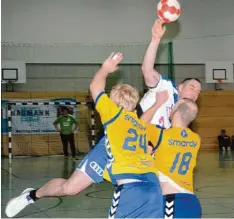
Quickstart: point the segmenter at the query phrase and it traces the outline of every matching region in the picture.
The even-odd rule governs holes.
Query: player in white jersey
[[[144,112],[154,105],[156,102],[156,93],[165,90],[167,91],[169,96],[167,102],[162,105],[161,107],[156,110],[154,108],[154,113],[150,122],[150,123],[155,124],[161,127],[165,128],[169,128],[171,125],[169,120],[170,112],[171,112],[173,107],[177,101],[178,99],[178,91],[171,81],[165,78],[163,78],[160,74],[160,78],[158,83],[156,87],[154,88],[150,88],[148,91],[141,100],[140,103],[140,107],[141,107],[143,112]]]
[[[170,115],[174,105],[180,99],[188,99],[196,101],[199,95],[201,87],[201,82],[196,78],[187,78],[182,81],[177,88],[172,81],[160,75],[159,76],[159,80],[157,86],[154,88],[149,88],[148,92],[142,98],[138,107],[138,115],[143,117],[145,121],[146,121],[159,126],[163,128],[167,128],[171,127],[170,119]],[[156,93],[161,91],[167,91],[169,96],[167,102],[163,104],[160,108],[157,106]],[[158,73],[155,71],[156,75]],[[142,113],[147,111],[147,113]]]
[[[144,78],[146,84],[149,89],[140,102],[140,105],[143,113],[147,110],[151,112],[146,115],[148,120],[148,122],[158,125],[164,128],[168,128],[171,126],[169,117],[173,107],[179,98],[186,98],[191,100],[196,101],[200,93],[201,87],[201,83],[198,79],[194,78],[187,78],[180,83],[177,90],[176,86],[173,82],[162,75],[160,75],[154,67],[157,52],[160,41],[166,30],[166,29],[161,20],[157,19],[154,24],[152,31],[152,39],[146,51],[143,62],[142,66],[142,70]],[[168,91],[169,97],[168,101],[164,104],[159,109],[155,108],[154,104],[156,100],[156,93],[164,90]]]
[[[171,81],[163,77],[154,69],[154,65],[158,46],[159,46],[160,40],[164,33],[165,29],[162,22],[157,19],[152,29],[152,40],[146,52],[142,66],[145,82],[149,89],[148,91],[142,99],[140,103],[139,111],[143,112],[147,110],[147,114],[145,116],[145,121],[149,121],[153,124],[166,128],[170,126],[169,114],[178,98],[188,98],[194,101],[198,98],[201,87],[200,82],[195,79],[187,79],[178,86],[178,91]],[[50,181],[39,189],[31,189],[31,188],[24,190],[22,194],[12,200],[7,204],[5,213],[9,217],[14,217],[27,206],[35,201],[44,197],[55,197],[76,195],[88,188],[91,184],[103,182],[103,172],[107,162],[107,157],[104,142],[105,144],[105,138],[103,137],[94,148],[88,154],[82,161],[69,179],[56,178]],[[168,101],[160,107],[157,103],[155,105],[156,97],[156,92],[163,90],[168,91],[169,95]],[[156,114],[154,113],[158,110]]]

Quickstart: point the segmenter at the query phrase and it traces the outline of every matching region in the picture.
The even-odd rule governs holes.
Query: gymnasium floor
[[[223,218],[234,217],[234,153],[229,152],[225,153],[211,152],[200,152],[198,159],[198,165],[195,174],[195,183],[196,193],[200,199],[203,210],[203,217],[208,218],[214,217],[217,218]],[[13,160],[12,171],[12,175],[9,174],[8,159],[2,159],[2,208],[2,217],[6,217],[4,212],[6,204],[10,198],[18,194],[24,189],[30,187],[36,188],[45,183],[52,178],[59,177],[68,177],[74,168],[76,164],[70,160],[64,161],[62,157],[46,157],[42,158],[18,158]],[[40,200],[34,205],[28,207],[17,216],[21,218],[74,218],[81,218],[101,217],[106,218],[112,195],[112,186],[108,183],[101,183],[103,184],[93,185],[79,196],[60,198],[52,198]]]

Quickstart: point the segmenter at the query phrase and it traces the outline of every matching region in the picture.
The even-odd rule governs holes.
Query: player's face
[[[201,85],[198,81],[194,80],[192,80],[188,81],[185,85],[179,85],[179,94],[180,98],[186,98],[194,101],[194,102],[198,99],[201,89]]]

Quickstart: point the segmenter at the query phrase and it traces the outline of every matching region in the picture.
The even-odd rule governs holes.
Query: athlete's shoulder
[[[161,75],[160,74],[160,79],[158,84],[154,87],[149,87],[149,89],[144,95],[140,102],[140,104],[143,110],[144,111],[150,107],[151,106],[152,106],[155,101],[155,94],[158,92],[162,91],[167,90],[167,91],[169,95],[169,100],[167,101],[167,105],[176,103],[178,99],[178,91],[176,86],[173,81]]]
[[[126,111],[127,110],[123,109],[122,113],[122,117],[123,115],[125,120],[130,120],[134,123],[135,121],[135,123],[146,124],[143,120],[139,119],[138,115],[136,114],[138,113]]]
[[[157,85],[157,86],[150,88],[149,89],[149,90],[154,91],[155,91],[155,92],[160,90],[163,89],[163,90],[167,89],[171,89],[175,91],[176,93],[177,91],[177,87],[174,82],[170,79],[163,75],[160,75],[160,79]]]
[[[200,136],[196,133],[190,129],[188,128],[175,127],[171,127],[169,128],[164,130],[164,132],[170,134],[170,135],[173,134],[177,136],[178,137],[187,138],[200,139]]]
[[[176,128],[171,126],[172,127],[165,128],[167,129],[163,128],[164,130],[163,129],[164,132],[170,134],[168,133],[173,133],[177,131],[177,129]]]
[[[201,141],[201,139],[200,135],[190,129],[189,130],[190,132],[193,137],[200,141]]]
[[[148,130],[147,123],[146,123],[142,120],[138,118],[137,114],[135,112],[131,112],[125,111],[122,115],[122,117],[121,122],[126,124],[126,127],[125,125],[122,127],[120,128],[129,128],[131,127],[137,130],[145,131]]]
[[[200,134],[195,133],[195,132],[188,128],[187,130],[188,134],[188,138],[191,142],[192,141],[196,143],[196,148],[199,150],[201,143],[201,139],[199,135]]]

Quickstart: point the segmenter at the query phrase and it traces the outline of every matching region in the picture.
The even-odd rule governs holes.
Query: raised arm
[[[120,107],[113,101],[112,101],[104,91],[106,83],[106,79],[109,73],[116,71],[118,68],[118,64],[122,61],[123,57],[122,53],[118,53],[116,54],[112,53],[104,62],[102,66],[99,70],[95,75],[90,85],[90,91],[93,98],[95,102],[95,107],[100,116],[102,123],[104,127],[111,121],[112,121],[114,117],[124,109]]]
[[[142,66],[142,70],[145,82],[145,84],[149,87],[156,87],[159,81],[160,77],[159,73],[154,69],[154,66],[157,52],[160,42],[161,38],[164,34],[166,30],[165,26],[163,26],[163,22],[159,19],[158,18],[155,22],[153,27],[152,28],[152,39],[146,51],[143,61]]]
[[[106,79],[109,73],[115,72],[118,68],[118,64],[120,63],[123,58],[123,54],[121,53],[111,53],[111,55],[106,59],[102,65],[102,66],[95,75],[90,85],[90,89],[92,96],[94,100],[95,101],[97,97],[100,93],[104,91],[106,84]]]

